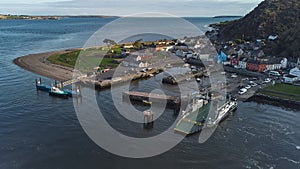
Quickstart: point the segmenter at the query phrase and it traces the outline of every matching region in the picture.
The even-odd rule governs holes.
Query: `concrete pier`
[[[159,102],[166,101],[167,103],[167,107],[171,108],[175,110],[179,110],[180,108],[181,103],[181,99],[180,97],[164,95],[160,94],[149,93],[133,91],[125,91],[127,92],[123,92],[123,100],[128,100],[128,98],[133,101],[143,102],[143,101],[151,99],[151,100]]]

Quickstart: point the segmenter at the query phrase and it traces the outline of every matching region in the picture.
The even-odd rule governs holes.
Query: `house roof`
[[[250,54],[253,56],[257,56],[257,57],[261,55],[264,56],[265,55],[263,51],[261,50],[255,50]]]

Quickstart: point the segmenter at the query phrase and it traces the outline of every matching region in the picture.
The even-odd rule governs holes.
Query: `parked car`
[[[271,81],[271,79],[270,78],[266,78],[264,82],[266,83],[270,83]]]
[[[259,79],[256,78],[249,78],[250,81],[255,81]]]
[[[237,74],[233,74],[232,73],[231,78],[237,78],[238,77]]]
[[[245,87],[246,89],[250,89],[251,87],[251,85],[246,85]]]
[[[241,88],[243,89],[240,89],[238,93],[241,95],[247,92],[247,89],[245,88]]]
[[[249,84],[253,87],[257,86],[257,83],[254,82]]]

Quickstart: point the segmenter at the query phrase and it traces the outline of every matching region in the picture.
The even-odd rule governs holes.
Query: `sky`
[[[243,16],[255,8],[262,0],[12,0],[1,0],[0,5],[0,14],[15,14],[38,15],[98,15],[121,16],[126,16],[138,13],[151,12],[156,12],[167,13],[176,16],[184,17],[185,16],[208,16],[231,15],[236,15]]]

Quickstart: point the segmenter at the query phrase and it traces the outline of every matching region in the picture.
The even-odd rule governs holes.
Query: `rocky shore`
[[[276,106],[283,107],[295,110],[300,110],[300,103],[299,101],[295,101],[281,98],[272,96],[265,95],[260,93],[256,93],[255,95],[246,100],[246,102],[255,102],[259,103],[268,104]]]

